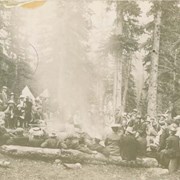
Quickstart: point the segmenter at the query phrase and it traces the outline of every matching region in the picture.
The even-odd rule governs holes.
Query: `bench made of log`
[[[121,160],[123,159],[119,156],[111,156],[108,158],[103,155],[99,153],[95,154],[89,154],[81,152],[77,150],[67,149],[69,150],[62,149],[58,149],[40,148],[23,146],[9,145],[4,145],[0,147],[0,153],[8,155],[10,155],[18,157],[43,160],[54,160],[59,159],[63,162],[68,163],[77,163],[88,164],[109,164],[122,166],[133,167],[146,167],[144,168],[153,167],[157,167],[158,163],[156,159],[152,158],[144,158],[140,159],[139,157],[136,161],[129,161]]]

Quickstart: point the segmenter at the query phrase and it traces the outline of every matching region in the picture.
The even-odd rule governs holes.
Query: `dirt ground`
[[[24,159],[19,159],[6,156],[0,154],[0,160],[2,159],[7,160],[11,162],[10,168],[0,168],[0,180],[153,180],[170,180],[168,179],[176,180],[180,180],[180,171],[172,175],[166,174],[161,175],[157,175],[157,170],[159,173],[159,169],[153,170],[155,169],[133,168],[121,167],[117,166],[107,165],[108,166],[102,165],[82,165],[82,169],[71,170],[67,169],[62,165],[57,165],[53,163],[47,162],[39,161]]]

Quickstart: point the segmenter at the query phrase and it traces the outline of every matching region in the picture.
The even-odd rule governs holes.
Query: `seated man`
[[[91,154],[95,153],[94,152],[90,150],[87,146],[88,143],[87,142],[86,136],[82,130],[79,127],[75,129],[75,133],[65,139],[64,142],[68,149],[75,149],[85,153]]]
[[[121,151],[121,156],[123,160],[129,160],[127,161],[136,160],[136,158],[138,154],[138,143],[135,137],[136,132],[134,130],[133,132],[133,127],[127,127],[125,135],[122,136],[120,141]]]
[[[0,121],[0,145],[6,144],[7,140],[10,139],[10,134],[9,134],[4,126],[4,121]]]
[[[119,124],[115,124],[111,126],[112,130],[112,133],[108,135],[106,139],[105,140],[105,146],[107,150],[108,152],[109,150],[110,155],[119,156],[120,154],[120,140],[121,136],[118,131],[119,131],[120,124],[119,126]]]
[[[44,141],[41,145],[42,148],[55,148],[53,149],[58,148],[58,142],[59,142],[55,133],[51,133],[49,136],[49,138]]]
[[[81,137],[79,137],[74,134],[70,136],[65,139],[64,142],[66,145],[68,149],[77,149],[79,146],[79,138]]]
[[[146,156],[147,142],[146,137],[144,137],[143,132],[142,133],[139,129],[138,134],[137,140],[139,148],[138,149],[138,156],[142,157],[145,156]]]
[[[88,145],[88,148],[93,151],[96,151],[102,154],[107,157],[109,157],[110,153],[105,147],[100,144],[101,139],[100,141],[100,139],[96,137],[96,138],[93,139],[93,143]]]
[[[30,129],[29,134],[29,141],[28,145],[32,147],[41,147],[41,145],[45,140],[46,139],[46,135],[45,133],[42,129],[38,127],[33,127],[35,128]]]
[[[29,131],[29,139],[32,139],[34,135],[40,136],[44,138],[44,139],[48,137],[47,133],[43,128],[35,126],[36,127],[31,128]]]
[[[28,143],[29,138],[28,137],[24,135],[24,130],[22,128],[18,128],[15,130],[15,134],[13,138],[12,136],[7,142],[8,145],[15,145],[26,146]]]
[[[171,160],[177,160],[180,156],[179,137],[175,135],[177,131],[177,125],[175,124],[171,124],[169,129],[169,133],[170,135],[166,140],[166,148],[160,152],[160,162],[164,167],[168,168],[170,161]],[[173,168],[175,170],[177,170],[177,162],[176,164],[175,162],[174,167],[170,167]]]

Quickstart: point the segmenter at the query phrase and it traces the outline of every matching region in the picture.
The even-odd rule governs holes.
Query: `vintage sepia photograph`
[[[0,180],[180,180],[180,0],[0,0]]]

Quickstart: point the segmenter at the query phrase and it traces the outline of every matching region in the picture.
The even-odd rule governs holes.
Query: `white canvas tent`
[[[48,98],[49,97],[49,93],[48,89],[46,89],[38,96],[41,97]]]
[[[26,97],[26,96],[30,97],[34,102],[35,98],[32,93],[28,87],[29,86],[25,86],[25,87],[22,91],[22,95]]]

